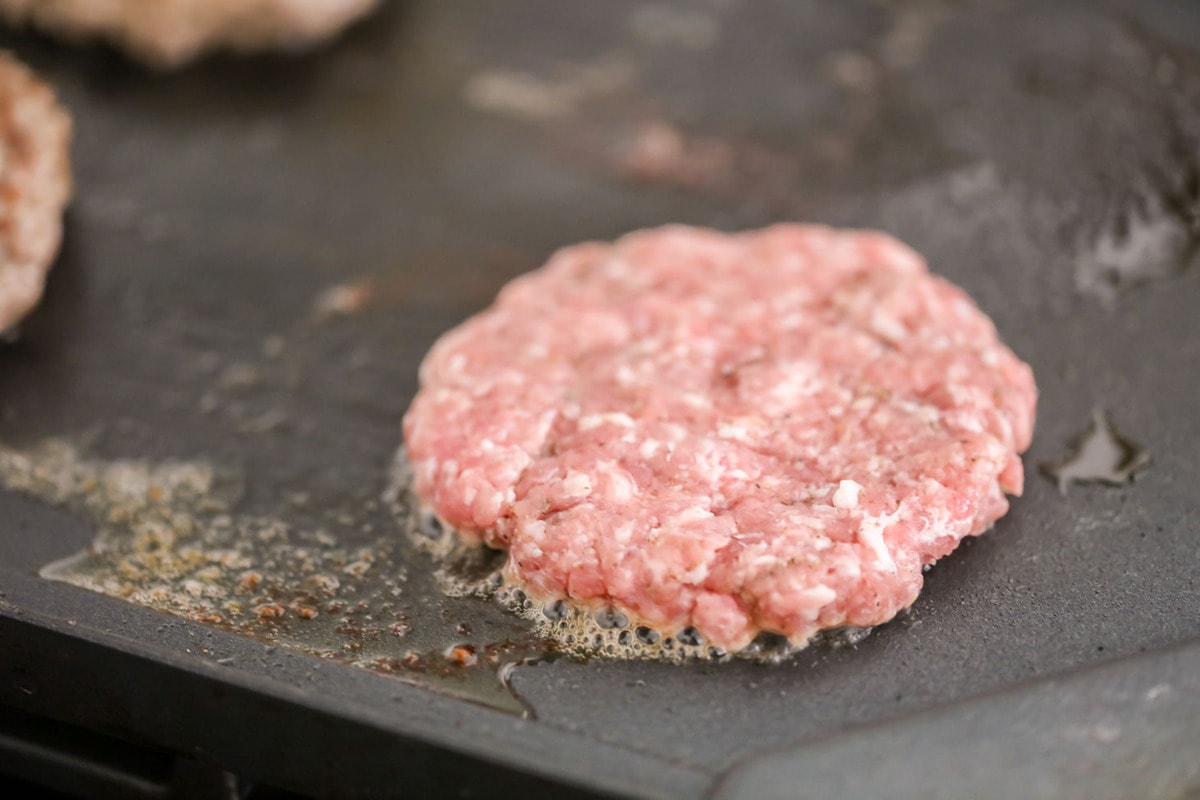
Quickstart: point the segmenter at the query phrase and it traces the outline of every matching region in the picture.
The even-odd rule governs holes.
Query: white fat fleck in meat
[[[897,567],[884,539],[884,531],[894,520],[894,516],[884,516],[880,517],[865,517],[860,523],[858,531],[858,538],[860,542],[868,546],[874,554],[877,565],[889,572],[895,572]]]
[[[800,313],[791,313],[782,317],[779,322],[779,327],[783,330],[793,330],[801,326],[804,320],[804,315]]]
[[[823,584],[819,584],[808,590],[808,596],[814,607],[818,609],[837,599],[838,593],[831,587]]]
[[[786,592],[773,593],[772,601],[777,604],[789,606],[793,615],[809,621],[815,621],[824,607],[838,598],[838,593],[829,586],[822,584],[817,584],[807,588],[796,588],[788,586]]]
[[[494,518],[498,516],[501,510],[504,499],[504,493],[499,491],[495,491],[480,499],[476,504],[476,512],[480,517],[488,519]]]
[[[704,520],[711,519],[714,515],[709,509],[699,506],[695,506],[685,510],[677,515],[672,519],[672,523],[679,526],[683,526],[687,524]]]
[[[848,410],[857,413],[861,413],[870,409],[879,404],[879,398],[871,395],[857,397],[849,406]]]
[[[536,425],[530,430],[530,443],[536,445],[534,450],[541,450],[547,438],[558,415],[556,411],[551,409],[543,412],[538,418]],[[524,454],[526,459],[522,466],[523,468],[530,458],[529,454]]]
[[[769,415],[779,417],[798,407],[819,388],[818,366],[810,361],[791,361],[777,367],[771,371],[772,383],[766,392],[762,394],[760,401],[765,412]]]
[[[877,310],[871,317],[871,330],[889,342],[899,342],[905,339],[907,332],[903,325],[891,315]]]
[[[672,443],[678,443],[690,438],[688,429],[682,425],[674,424],[665,425],[665,431]]]
[[[748,441],[748,432],[745,427],[732,421],[720,421],[717,427],[717,435],[721,438],[744,442]]]
[[[587,431],[607,423],[624,428],[633,428],[635,424],[634,420],[627,414],[619,412],[591,414],[580,418],[578,422],[579,431]]]
[[[949,535],[954,535],[954,531],[950,527],[949,515],[943,511],[935,510],[930,515],[927,521],[918,532],[918,538],[923,541],[930,542]]]
[[[535,552],[540,556],[543,551],[540,545],[547,537],[547,524],[543,519],[522,519],[519,524],[519,530],[522,541],[529,552]]]
[[[843,480],[840,481],[832,499],[834,506],[843,509],[852,509],[858,507],[859,495],[863,487],[853,480]]]
[[[756,417],[741,416],[717,422],[717,434],[719,438],[738,442],[743,444],[752,445],[761,434],[766,426],[762,420]]]
[[[637,279],[636,270],[632,269],[632,265],[626,260],[621,258],[614,258],[605,262],[605,271],[608,277],[615,281],[624,281],[632,278]]]
[[[856,580],[860,578],[862,573],[862,566],[860,560],[849,558],[839,558],[832,561],[834,573],[849,580]]]
[[[611,504],[619,506],[629,501],[637,493],[637,485],[628,472],[618,467],[603,467],[596,476],[599,487],[603,492],[604,499]]]
[[[936,406],[926,403],[914,403],[906,403],[903,408],[921,419],[928,424],[933,425],[938,423],[941,418],[941,414],[939,410]]]
[[[586,473],[572,471],[567,473],[561,484],[563,492],[569,497],[577,498],[589,496],[592,490],[591,479]]]
[[[618,384],[623,387],[629,387],[635,385],[639,379],[637,374],[633,369],[628,366],[623,364],[617,370],[615,374],[615,379]]]

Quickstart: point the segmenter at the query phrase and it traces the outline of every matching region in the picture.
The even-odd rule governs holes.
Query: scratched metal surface
[[[421,355],[441,332],[486,304],[500,286],[562,245],[671,221],[740,229],[795,218],[888,229],[924,252],[934,270],[966,287],[1037,374],[1042,398],[1026,493],[992,532],[937,565],[911,614],[849,649],[808,651],[780,666],[553,661],[515,669],[511,684],[537,720],[497,722],[506,712],[454,699],[443,717],[474,752],[487,753],[493,726],[577,752],[591,742],[617,770],[622,752],[676,769],[656,785],[578,771],[575,780],[603,790],[665,796],[699,786],[759,753],[1038,678],[1195,639],[1200,632],[1200,511],[1194,465],[1200,439],[1196,249],[1200,188],[1200,10],[1188,2],[710,2],[671,3],[397,2],[326,51],[303,58],[215,59],[173,75],[146,74],[100,47],[76,52],[38,38],[6,34],[5,42],[54,80],[77,119],[77,197],[45,304],[0,353],[0,442],[22,451],[51,436],[84,441],[91,458],[204,461],[241,476],[236,513],[285,519],[300,539],[319,528],[345,549],[391,546],[356,591],[373,597],[395,568],[408,576],[396,602],[416,630],[471,628],[473,642],[511,635],[508,613],[481,601],[441,598],[429,560],[392,532],[386,509],[377,508]],[[27,604],[43,592],[78,591],[25,580],[46,563],[81,549],[96,530],[86,517],[58,514],[17,493],[0,491],[0,575]],[[1154,461],[1129,487],[1069,486],[1066,497],[1035,473],[1087,425],[1095,406],[1108,410],[1122,434],[1148,447]],[[354,676],[323,696],[357,709],[395,691],[397,677]],[[126,604],[133,638],[152,645],[166,623],[233,642],[228,627],[173,622]],[[331,285],[370,286],[370,301],[350,315],[318,320],[313,303]],[[295,637],[244,625],[242,631],[302,651],[343,648],[336,632],[305,639],[300,620],[287,620]],[[516,759],[525,768],[570,776],[570,758]]]

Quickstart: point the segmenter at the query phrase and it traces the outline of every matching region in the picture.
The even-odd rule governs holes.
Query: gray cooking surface
[[[409,0],[393,3],[329,50],[303,58],[215,59],[175,74],[147,74],[100,47],[74,51],[35,37],[6,35],[5,42],[52,78],[77,119],[77,196],[45,304],[0,353],[0,443],[24,453],[51,436],[72,439],[95,460],[200,461],[240,476],[236,515],[285,519],[297,543],[320,527],[343,550],[367,549],[378,560],[357,591],[375,603],[396,569],[407,575],[394,601],[418,636],[469,621],[479,645],[524,629],[502,609],[481,600],[441,598],[430,560],[393,529],[386,509],[377,506],[421,356],[438,335],[487,303],[499,287],[564,245],[673,221],[735,229],[797,219],[885,229],[910,243],[976,299],[1014,350],[1034,367],[1041,393],[1036,441],[1026,458],[1027,491],[990,533],[937,564],[911,613],[851,648],[811,648],[783,665],[552,661],[516,668],[511,684],[544,729],[561,730],[710,776],[752,755],[1048,675],[1194,639],[1200,634],[1200,509],[1195,470],[1200,438],[1200,269],[1200,8],[1186,2],[700,2],[672,4]],[[1036,466],[1059,458],[1099,407],[1153,459],[1131,485],[1055,487]],[[92,528],[77,523],[61,537],[27,498],[0,491],[0,519],[45,519],[46,531],[0,531],[0,567],[29,573],[86,545]],[[248,632],[295,648],[345,654],[327,629],[321,646],[294,620]],[[352,313],[319,320],[313,304],[325,289],[369,285],[370,300]],[[483,726],[500,711],[472,703],[463,714]]]

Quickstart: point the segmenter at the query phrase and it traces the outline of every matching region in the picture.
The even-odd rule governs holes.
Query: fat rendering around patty
[[[961,289],[930,273],[920,255],[886,234],[791,224],[734,234],[677,226],[633,233],[613,243],[589,243],[561,250],[546,266],[506,285],[492,306],[441,337],[421,365],[420,386],[403,423],[417,498],[464,539],[507,550],[506,578],[532,598],[615,612],[667,636],[686,630],[727,651],[740,651],[762,632],[781,634],[797,647],[830,628],[875,626],[892,618],[919,595],[924,569],[994,523],[1023,488],[1021,453],[1030,445],[1037,397],[1032,371],[1001,342],[991,321]]]

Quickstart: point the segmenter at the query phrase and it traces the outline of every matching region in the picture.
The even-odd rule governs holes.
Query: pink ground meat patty
[[[505,576],[535,598],[617,608],[635,621],[669,633],[692,625],[712,644],[736,652],[762,631],[778,632],[799,645],[824,629],[882,624],[914,601],[922,585],[922,569],[994,523],[1024,486],[1021,453],[1030,444],[1037,397],[1032,371],[998,340],[994,326],[963,291],[929,272],[917,253],[885,234],[799,225],[783,225],[737,235],[676,226],[634,233],[612,244],[585,244],[559,251],[546,266],[506,285],[493,306],[440,338],[425,360],[404,430],[418,498],[466,539],[509,550]]]
[[[13,24],[28,24],[75,39],[101,37],[123,46],[135,56],[151,64],[164,67],[176,66],[212,49],[251,50],[304,47],[330,37],[378,5],[379,0],[0,0],[0,17]]]
[[[62,235],[62,216],[71,192],[69,153],[71,122],[65,110],[58,104],[50,87],[12,57],[0,52],[0,333],[14,326],[41,298],[47,273],[58,251]]]

